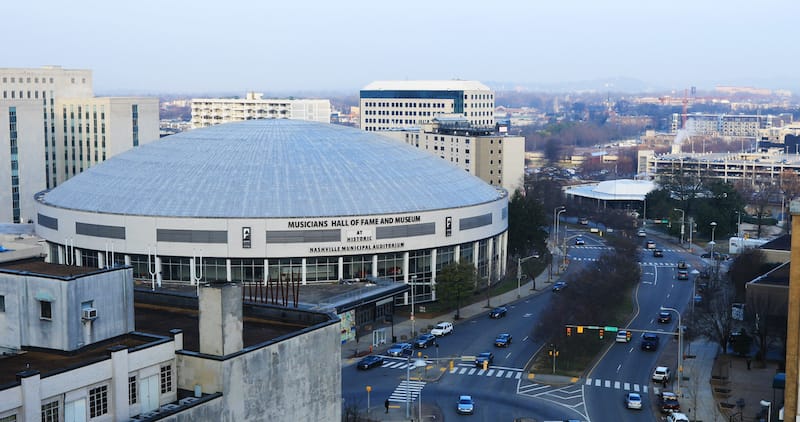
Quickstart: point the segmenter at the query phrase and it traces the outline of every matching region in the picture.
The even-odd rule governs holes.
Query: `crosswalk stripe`
[[[630,383],[626,382],[623,385],[623,389],[626,391],[630,391]]]
[[[620,382],[618,381],[617,380],[614,384],[614,388],[616,389],[620,389]]]
[[[604,384],[604,385],[606,388],[610,388],[611,384],[612,383],[608,380],[606,380]]]
[[[592,378],[587,378],[586,381],[586,385],[591,385],[592,383]]]
[[[501,377],[503,375],[504,371],[502,370],[498,370],[495,376],[497,377]],[[491,376],[491,374],[487,374],[487,376]]]
[[[519,372],[517,373],[515,378],[519,380],[522,376],[522,372]]]
[[[477,368],[471,368],[469,371],[468,375],[473,375],[477,370]]]
[[[506,378],[511,378],[514,374],[514,372],[510,371],[509,370],[506,374]]]
[[[596,379],[595,382],[595,386],[599,386],[597,387],[601,386],[601,382],[603,382],[599,379]]]
[[[639,386],[638,384],[634,384],[634,390],[635,392],[639,392],[640,390]]]
[[[642,386],[642,389],[643,393],[647,393],[648,388],[645,384],[645,386]],[[656,394],[658,394],[656,390],[655,393]]]

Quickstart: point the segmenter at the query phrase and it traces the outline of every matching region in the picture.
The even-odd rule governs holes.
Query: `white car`
[[[639,393],[630,392],[626,394],[625,399],[625,404],[628,409],[642,409],[642,399]]]
[[[624,330],[619,330],[616,335],[615,338],[615,342],[620,343],[627,343],[631,340],[630,339],[628,331]]]
[[[646,237],[647,235],[646,231],[643,229],[642,229],[638,231],[637,234],[638,237]]]
[[[670,380],[670,368],[663,366],[659,366],[655,368],[655,369],[652,375],[652,380],[656,382],[662,382]]]
[[[674,412],[667,415],[666,421],[669,422],[688,422],[690,421],[687,415],[683,413],[678,412]]]
[[[453,329],[453,325],[451,322],[441,321],[436,324],[436,326],[432,329],[431,329],[430,333],[437,337],[446,335],[452,333]]]

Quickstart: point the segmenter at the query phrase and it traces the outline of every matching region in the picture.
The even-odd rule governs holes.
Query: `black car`
[[[494,308],[491,312],[490,310],[489,317],[492,318],[501,318],[506,316],[507,312],[507,308],[504,306]]]
[[[672,319],[671,314],[670,312],[666,311],[661,311],[660,313],[659,311],[658,322],[661,323],[670,323]]]
[[[494,343],[496,347],[505,347],[509,346],[512,342],[512,337],[511,335],[507,333],[502,333],[504,334],[499,334],[496,338]]]
[[[490,366],[493,362],[493,357],[494,359],[493,353],[489,352],[483,352],[476,356],[475,362],[476,366],[481,367],[485,364],[483,363],[487,361]]]
[[[664,257],[663,250],[659,249],[654,249],[653,252],[653,257]]]
[[[654,333],[644,333],[642,336],[641,349],[644,350],[653,351],[657,350],[659,343],[659,337]]]
[[[435,344],[436,337],[432,334],[422,334],[415,339],[414,343],[414,347],[419,348],[426,348]]]
[[[369,355],[360,360],[357,364],[357,368],[361,370],[366,370],[375,367],[383,365],[385,360],[384,357],[377,355]]]

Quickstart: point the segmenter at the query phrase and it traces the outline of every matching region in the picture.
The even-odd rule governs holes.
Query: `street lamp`
[[[682,338],[682,331],[681,314],[677,309],[668,307],[661,306],[660,309],[662,311],[668,311],[675,312],[678,318],[678,359],[677,363],[678,367],[676,373],[677,371],[677,379],[676,394],[680,397],[680,384],[682,376],[683,365],[682,364],[683,359]]]
[[[559,247],[559,238],[560,222],[559,218],[561,213],[565,212],[566,208],[563,206],[561,206],[556,209],[557,210],[555,220],[555,240],[554,245],[559,252],[561,252],[561,249]],[[557,261],[558,263],[558,258]]]
[[[737,238],[739,238],[741,242],[741,239],[742,235],[741,234],[741,212],[739,211],[735,211],[737,215]]]
[[[410,418],[411,389],[410,380],[410,373],[412,365],[412,355],[407,356],[407,369],[406,392],[406,418]],[[413,365],[416,369],[416,367],[427,365],[423,359],[413,359]]]
[[[674,208],[675,211],[677,211],[681,212],[681,217],[680,238],[680,243],[683,247],[685,228],[684,221],[685,217],[685,213],[684,210],[678,208]]]
[[[539,254],[535,255],[534,255],[523,258],[518,258],[517,278],[518,280],[517,298],[520,298],[521,296],[520,292],[521,282],[522,273],[521,264],[526,261],[533,258],[537,258]],[[533,290],[535,290],[535,280],[534,278],[534,283]]]
[[[768,409],[767,422],[771,422],[771,402],[765,400],[761,400],[759,404],[763,407],[767,407]]]

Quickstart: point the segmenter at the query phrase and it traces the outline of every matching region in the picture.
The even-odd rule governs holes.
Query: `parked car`
[[[727,260],[730,258],[728,254],[721,253],[716,251],[712,253],[705,253],[701,255],[701,258],[711,259],[712,258],[718,261],[722,261]]]
[[[651,377],[652,381],[657,382],[665,382],[663,381],[669,382],[670,378],[670,369],[665,366],[659,366],[655,368],[653,373]]]
[[[443,336],[449,334],[453,332],[453,325],[451,322],[441,321],[432,328],[430,333],[435,336]]]
[[[655,242],[651,240],[647,240],[646,243],[646,248],[649,249],[655,249],[656,247],[656,246]]]
[[[690,421],[687,415],[686,415],[682,413],[677,412],[667,415],[666,421],[669,422],[688,422]]]
[[[640,237],[646,237],[647,235],[646,231],[644,229],[640,229],[637,233],[637,236]]]
[[[660,311],[658,315],[658,322],[661,323],[669,323],[672,321],[672,317],[670,312],[668,311]]]
[[[615,342],[622,343],[626,343],[630,341],[630,332],[625,330],[619,330],[616,335],[615,338]]]
[[[642,399],[639,393],[630,392],[625,395],[625,400],[626,408],[631,409],[642,409]]]
[[[662,413],[680,412],[680,406],[677,395],[674,393],[666,391],[662,391],[660,395],[660,409]]]
[[[653,351],[657,350],[659,343],[659,338],[657,334],[653,333],[643,333],[642,337],[641,346],[641,350]]]
[[[575,240],[575,244],[576,246],[581,245],[585,245],[585,240],[581,237],[577,237]]]
[[[477,355],[475,361],[476,366],[481,367],[483,366],[484,362],[488,362],[490,366],[493,362],[493,357],[494,359],[493,353],[489,352],[484,352]]]
[[[663,250],[661,249],[654,249],[653,252],[653,257],[664,257]]]
[[[361,359],[357,364],[357,368],[361,370],[366,370],[375,367],[384,365],[385,358],[383,356],[375,355],[370,355]]]
[[[497,336],[495,340],[495,346],[500,347],[505,347],[509,346],[512,342],[512,337],[510,334],[506,333],[502,333]]]
[[[568,284],[564,281],[557,281],[557,282],[553,284],[552,289],[553,292],[558,292],[564,289],[567,285]]]
[[[689,278],[689,274],[688,270],[683,269],[679,269],[677,273],[677,279],[680,280],[688,280]]]
[[[411,355],[413,352],[411,343],[397,343],[392,346],[387,350],[387,354],[394,357],[407,356]]]
[[[434,345],[437,337],[432,334],[421,334],[415,339],[414,343],[414,347],[419,348],[427,348]]]
[[[457,412],[460,414],[470,414],[474,413],[474,401],[470,395],[461,395],[458,402],[457,407]]]
[[[489,316],[491,318],[501,318],[506,316],[507,312],[507,308],[504,306],[499,306],[490,311]]]

